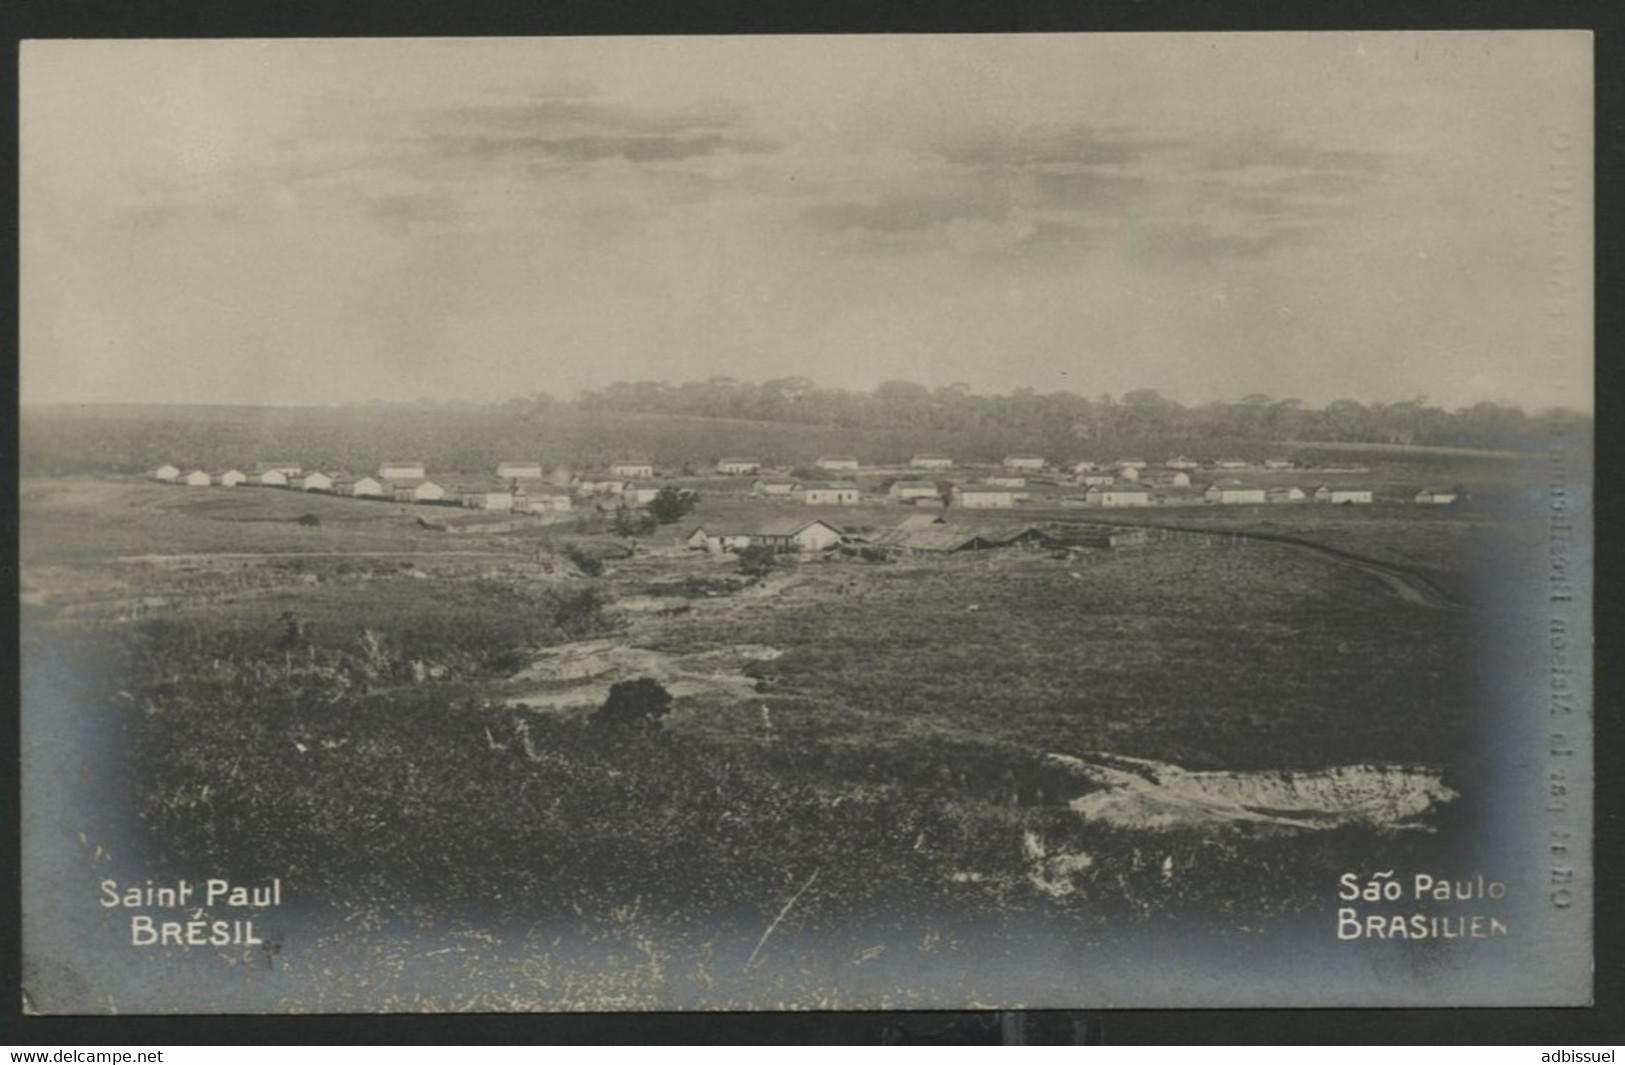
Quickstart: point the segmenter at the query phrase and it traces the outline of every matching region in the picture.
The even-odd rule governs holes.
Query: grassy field
[[[1100,749],[1203,768],[1295,768],[1364,760],[1447,761],[1467,712],[1461,674],[1471,654],[1460,617],[1401,602],[1378,580],[1274,545],[1205,546],[1199,541],[1180,541],[1058,560],[1043,552],[995,551],[917,563],[804,565],[796,583],[768,602],[706,617],[687,616],[650,626],[643,642],[677,652],[719,644],[741,631],[786,653],[772,662],[768,698],[781,729],[873,750],[897,747],[929,752],[939,742],[1069,752]],[[731,719],[749,731],[752,706],[729,717],[724,709],[694,711],[694,727],[720,728]]]
[[[141,871],[231,869],[235,877],[281,876],[338,915],[324,935],[350,943],[388,916],[438,928],[476,913],[511,922],[552,915],[619,932],[719,921],[746,951],[787,898],[814,879],[789,925],[805,936],[920,913],[887,933],[917,953],[962,921],[1026,916],[1069,928],[1184,913],[1239,926],[1324,905],[1322,886],[1351,862],[1396,864],[1437,851],[1436,836],[1360,825],[1310,833],[1250,824],[1142,829],[1084,821],[1066,805],[1089,789],[1047,757],[1101,752],[1212,771],[1285,773],[1361,764],[1433,766],[1449,778],[1473,717],[1467,611],[1407,600],[1372,572],[1282,544],[1184,535],[1116,551],[1001,550],[877,563],[846,556],[783,565],[761,580],[740,575],[737,561],[677,549],[682,529],[792,514],[864,529],[914,512],[898,505],[809,509],[706,496],[690,520],[629,544],[574,524],[484,535],[456,530],[493,516],[260,489],[185,489],[81,475],[23,480],[24,679],[50,666],[76,678],[79,727],[117,742],[85,745],[115,760],[140,837],[124,846]],[[1201,511],[1188,520],[1291,533],[1442,573],[1466,573],[1479,516],[1381,508]],[[677,696],[662,729],[608,733],[565,696],[641,673],[661,678]],[[973,516],[1013,525],[1058,516],[1038,509]],[[597,577],[570,558],[583,548],[607,558]],[[585,663],[581,677],[554,679],[559,662]],[[1112,519],[1176,521],[1164,510]]]

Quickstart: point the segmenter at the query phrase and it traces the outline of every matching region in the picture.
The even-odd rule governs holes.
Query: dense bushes
[[[281,876],[306,896],[336,902],[473,906],[516,915],[579,908],[593,914],[638,902],[650,912],[696,915],[778,904],[817,870],[817,886],[805,905],[830,920],[904,907],[1003,912],[1012,906],[1057,905],[1093,920],[1201,903],[1264,912],[1314,905],[1339,864],[1368,851],[1387,860],[1410,841],[1350,832],[1315,850],[1300,837],[1242,832],[1132,833],[1085,824],[1063,808],[1074,782],[1045,775],[1034,753],[1017,747],[946,741],[922,751],[905,741],[879,747],[826,738],[769,734],[754,742],[675,729],[611,728],[494,705],[461,675],[382,686],[395,646],[413,644],[412,633],[365,628],[344,641],[309,627],[289,649],[237,632],[143,624],[127,648],[133,763],[140,813],[170,857],[191,867],[230,868],[237,877]],[[653,683],[620,687],[623,699],[658,718],[664,692]],[[469,644],[497,633],[470,631]],[[1073,863],[1056,873],[1053,857]]]
[[[663,718],[670,713],[673,700],[671,695],[657,680],[644,677],[616,683],[611,686],[606,701],[593,715],[592,722],[600,728],[617,730],[638,729],[647,731],[658,728]]]
[[[757,577],[764,576],[772,571],[778,563],[777,554],[770,545],[752,544],[740,551],[738,564],[740,572],[748,576]]]

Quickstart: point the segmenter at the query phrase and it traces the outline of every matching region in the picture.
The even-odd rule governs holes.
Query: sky
[[[203,41],[25,41],[21,56],[21,388],[23,402],[342,403],[373,400],[502,400],[544,391],[560,399],[619,380],[808,377],[824,386],[868,389],[887,379],[1097,395],[1151,387],[1185,404],[1263,394],[1319,405],[1336,399],[1591,408],[1591,37],[1580,32]]]

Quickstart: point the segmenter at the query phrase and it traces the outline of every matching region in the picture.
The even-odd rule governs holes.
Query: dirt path
[[[1243,532],[1230,529],[1162,524],[1148,522],[1091,520],[1090,525],[1112,525],[1120,527],[1157,529],[1178,534],[1225,537],[1276,544],[1319,556],[1333,562],[1363,571],[1379,579],[1404,601],[1432,607],[1466,609],[1472,605],[1446,591],[1420,572],[1398,564],[1383,562],[1340,549],[1282,534],[1256,531]],[[1064,526],[1075,523],[1057,523]]]

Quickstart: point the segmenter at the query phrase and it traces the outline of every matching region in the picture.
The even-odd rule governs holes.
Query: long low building
[[[960,485],[953,488],[951,494],[952,504],[965,509],[1009,509],[1015,506],[1017,493],[1012,488],[983,485]]]
[[[710,551],[714,553],[737,552],[753,546],[768,546],[778,553],[812,553],[830,548],[841,542],[844,534],[834,526],[821,520],[782,518],[737,527],[717,526],[696,528],[684,541],[691,549]]]
[[[515,499],[513,491],[504,485],[479,484],[458,486],[457,494],[462,506],[469,509],[478,509],[504,511],[513,511]]]
[[[751,492],[758,496],[774,499],[789,499],[793,497],[797,488],[797,482],[790,478],[764,477],[753,482]]]
[[[1125,507],[1141,507],[1150,506],[1152,501],[1149,491],[1143,488],[1119,486],[1112,487],[1102,486],[1089,487],[1084,497],[1086,504],[1112,508]]]
[[[377,474],[380,481],[416,481],[426,478],[426,468],[424,463],[417,461],[387,461],[380,464]]]
[[[1208,503],[1231,505],[1265,504],[1268,500],[1265,488],[1245,486],[1239,483],[1216,483],[1209,486],[1204,492],[1204,498]]]
[[[522,488],[515,492],[512,509],[517,513],[540,514],[554,514],[570,512],[573,508],[573,501],[567,492]]]
[[[900,553],[939,554],[1021,545],[1048,546],[1058,542],[1035,526],[1003,526],[977,525],[936,520],[926,523],[903,523],[891,528],[881,530],[864,538],[872,546]]]
[[[920,500],[935,500],[940,498],[941,490],[936,483],[928,481],[896,481],[888,489],[888,497],[899,502],[912,502]]]
[[[390,482],[387,488],[390,495],[395,501],[412,503],[425,502],[442,502],[446,496],[446,490],[434,481],[425,479],[417,481]]]
[[[803,503],[817,505],[850,505],[859,503],[860,493],[859,489],[855,484],[835,483],[804,483],[796,486],[795,493]]]
[[[370,476],[338,478],[333,481],[332,492],[337,495],[355,497],[383,497],[386,493],[382,482]]]

